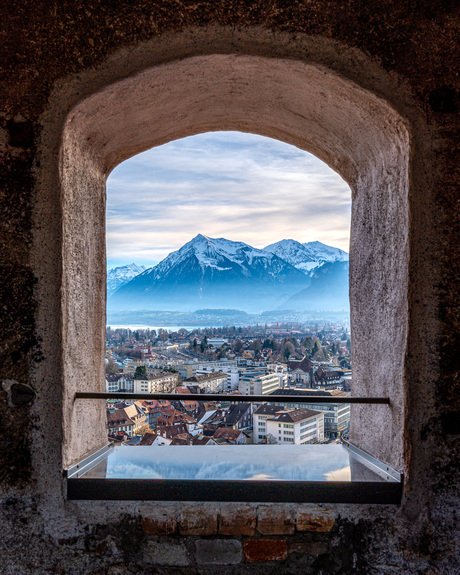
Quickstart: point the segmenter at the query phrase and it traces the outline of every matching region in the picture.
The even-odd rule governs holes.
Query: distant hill
[[[335,261],[337,262],[327,262],[313,272],[310,285],[289,298],[278,307],[278,309],[287,310],[305,311],[316,310],[332,311],[349,310],[349,262]]]
[[[213,308],[211,309],[200,309],[195,311],[194,314],[198,316],[203,315],[228,316],[249,315],[245,312],[237,309],[225,309],[227,308],[219,309]]]

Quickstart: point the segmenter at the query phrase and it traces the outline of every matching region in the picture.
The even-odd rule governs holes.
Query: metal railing
[[[288,394],[272,395],[244,395],[222,394],[195,394],[151,393],[111,392],[75,392],[75,399],[118,399],[141,400],[198,401],[229,401],[233,402],[268,403],[280,402],[299,403],[372,404],[381,404],[390,405],[390,399],[387,397],[354,397],[311,395],[292,395]]]

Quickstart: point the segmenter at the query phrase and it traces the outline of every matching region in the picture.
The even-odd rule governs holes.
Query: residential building
[[[220,427],[222,428],[217,429],[212,437],[217,443],[225,442],[232,445],[244,445],[248,443],[248,435],[244,431],[225,427]]]
[[[107,410],[107,430],[109,436],[115,436],[121,433],[125,434],[131,437],[133,434],[133,429],[135,425],[134,421],[130,419],[130,418],[124,409],[117,409],[113,410]]]
[[[301,360],[291,360],[287,362],[287,366],[290,372],[292,378],[296,383],[300,383],[307,386],[311,385],[313,377],[313,363],[308,359],[304,358]]]
[[[308,409],[300,408],[301,409],[283,410],[266,419],[266,432],[268,437],[273,437],[277,443],[289,443],[298,445],[324,442],[324,413]]]
[[[286,409],[284,406],[281,406],[272,404],[264,403],[255,410],[253,414],[253,437],[254,443],[258,443],[265,442],[267,438],[267,431],[266,421],[274,416],[279,413]]]
[[[128,417],[133,421],[132,435],[138,435],[139,433],[143,433],[144,428],[148,425],[148,416],[143,410],[141,405],[136,402],[123,408]]]
[[[215,372],[205,373],[199,376],[198,374],[184,381],[185,385],[192,384],[198,385],[204,393],[219,393],[225,391],[226,387],[227,377],[225,373]]]
[[[185,425],[188,433],[193,435],[198,433],[196,426],[197,424],[196,419],[189,415],[175,409],[170,409],[165,411],[157,418],[157,428],[161,428],[165,426],[180,426]]]
[[[269,394],[279,388],[279,379],[278,374],[270,373],[269,374],[245,375],[240,378],[238,389],[243,395],[262,395]]]
[[[170,393],[179,382],[179,376],[177,373],[167,372],[157,372],[153,374],[134,378],[134,393]]]
[[[106,374],[106,390],[108,393],[113,392],[132,392],[134,389],[134,384],[132,376],[128,374],[122,373],[116,374]]]
[[[139,403],[144,407],[144,411],[147,413],[149,426],[155,426],[158,418],[163,412],[171,408],[171,403],[167,400],[141,400]]]
[[[308,409],[324,413],[324,422],[325,436],[329,438],[335,438],[348,430],[350,418],[350,404],[346,403],[333,403],[334,397],[348,397],[348,394],[338,389],[330,390],[313,389],[278,389],[270,395],[289,395],[293,397],[293,402],[275,402],[274,405],[281,405],[290,408],[301,408]],[[295,396],[309,396],[326,396],[331,398],[332,403],[317,403],[306,400],[296,401]]]
[[[248,429],[252,427],[252,415],[253,407],[251,403],[238,403],[230,405],[224,417],[224,426],[234,429]]]
[[[344,378],[342,373],[338,371],[330,370],[332,371],[325,370],[321,367],[319,367],[314,374],[314,383],[315,387],[327,389],[335,389],[339,388],[343,384]]]
[[[205,364],[200,366],[196,371],[196,375],[200,375],[213,373],[218,372],[222,373],[226,375],[225,391],[232,391],[238,389],[239,377],[240,379],[239,371],[236,367],[232,366],[213,366]]]

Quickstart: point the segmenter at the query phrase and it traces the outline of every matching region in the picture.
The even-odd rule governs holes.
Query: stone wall
[[[2,206],[0,225],[0,382],[0,484],[1,510],[0,573],[271,573],[454,574],[460,572],[458,519],[460,404],[458,391],[460,227],[458,194],[459,76],[459,9],[455,1],[302,0],[298,2],[226,0],[205,1],[59,2],[22,0],[3,3],[0,9],[2,48],[0,52],[0,190]],[[93,448],[90,440],[69,434],[82,419],[99,420],[101,406],[74,407],[74,388],[101,371],[104,309],[103,232],[94,239],[74,235],[79,197],[94,191],[86,220],[98,230],[103,220],[103,191],[106,173],[130,154],[189,133],[215,128],[217,124],[283,138],[315,153],[348,178],[356,194],[368,193],[367,201],[354,201],[355,222],[373,222],[379,199],[370,190],[396,198],[397,183],[407,178],[407,202],[392,203],[395,224],[375,229],[384,234],[400,232],[403,244],[376,243],[387,266],[394,252],[400,265],[367,287],[380,293],[379,326],[372,325],[373,310],[367,309],[356,278],[352,291],[357,339],[369,338],[380,357],[373,379],[382,380],[393,401],[391,416],[377,414],[377,421],[386,421],[393,431],[389,441],[407,475],[402,506],[324,506],[67,502],[62,467],[76,451]],[[261,97],[244,90],[244,74],[227,82],[242,99],[241,115],[213,117],[200,108],[201,122],[163,133],[159,140],[127,140],[121,148],[115,138],[97,141],[109,133],[108,111],[117,87],[151,70],[152,66],[198,57],[220,62],[220,91],[225,89],[226,58],[235,58],[234,73],[246,57],[259,58],[253,72],[261,75],[266,60],[303,66],[325,78],[324,102],[331,112],[330,125],[302,139],[296,130],[303,120],[318,128],[322,103],[317,95],[313,107],[304,107],[311,116],[293,121],[292,109],[274,125],[272,109],[259,107]],[[356,118],[369,116],[369,142],[391,141],[383,155],[353,133],[346,146],[348,124],[333,114],[354,85],[356,95],[370,94],[356,106]],[[361,393],[371,391],[363,367],[368,358],[356,356]],[[289,82],[279,86],[302,103],[301,85]],[[86,105],[92,102],[102,129],[91,132],[92,122]],[[384,426],[371,441],[377,449],[386,435]],[[374,421],[365,412],[355,415],[365,427]],[[355,279],[368,260],[355,258]],[[402,312],[400,330],[388,319]],[[408,167],[398,159],[405,155],[405,142],[409,143]],[[81,289],[92,297],[79,300],[76,295]],[[68,129],[74,117],[79,130]],[[88,348],[81,353],[81,334]],[[381,162],[373,175],[372,162]],[[369,224],[368,237],[377,237]],[[362,233],[353,235],[362,246]]]

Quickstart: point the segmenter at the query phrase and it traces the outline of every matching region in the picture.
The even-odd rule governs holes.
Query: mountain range
[[[282,240],[263,249],[254,248],[242,242],[236,242],[222,238],[215,239],[200,234],[153,267],[140,272],[131,279],[124,281],[113,291],[108,299],[108,310],[139,310],[143,309],[188,311],[202,307],[213,308],[235,308],[253,313],[271,309],[347,309],[348,295],[348,254],[341,250],[316,242],[301,244],[293,240]],[[321,288],[324,282],[332,284],[326,289]],[[126,272],[132,273],[132,266],[125,266],[131,269]],[[326,266],[324,273],[318,272]],[[324,297],[317,299],[320,293]],[[320,302],[324,307],[317,307]]]
[[[302,244],[292,239],[285,239],[267,246],[263,249],[274,253],[301,271],[307,273],[327,262],[349,261],[349,254],[338,248],[328,246],[318,241],[310,242]]]
[[[147,269],[144,265],[137,265],[133,263],[123,266],[115,267],[107,272],[107,297],[109,297],[120,287],[128,282],[141,273]]]

